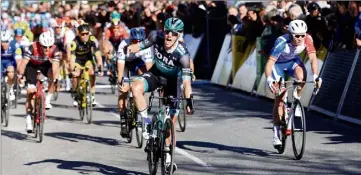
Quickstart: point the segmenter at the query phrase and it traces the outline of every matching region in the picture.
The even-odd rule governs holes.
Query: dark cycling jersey
[[[87,60],[92,60],[92,54],[94,53],[95,55],[99,54],[100,56],[100,52],[99,45],[97,39],[93,36],[91,35],[88,42],[83,42],[81,41],[79,36],[76,37],[71,43],[71,54],[73,58],[75,56],[77,60],[79,59],[84,61]]]
[[[191,78],[190,63],[190,55],[184,44],[180,42],[176,43],[177,47],[171,52],[167,52],[164,45],[164,34],[160,32],[151,34],[146,40],[140,42],[140,47],[142,50],[154,45],[154,64],[152,67],[151,72],[156,76],[163,76],[169,78],[177,77],[181,71],[183,80]]]
[[[60,52],[57,46],[53,45],[47,55],[44,54],[40,44],[39,42],[36,42],[34,43],[28,47],[24,48],[24,59],[30,60],[30,64],[31,63],[35,65],[43,64],[44,63],[51,60],[52,61],[59,61],[60,59]]]

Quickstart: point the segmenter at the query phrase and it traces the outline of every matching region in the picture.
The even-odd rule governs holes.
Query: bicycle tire
[[[45,113],[44,98],[45,97],[42,96],[38,97],[37,114],[38,118],[36,118],[40,121],[36,121],[37,131],[38,136],[39,134],[39,138],[38,142],[40,143],[43,141],[44,131],[43,133],[44,123]]]
[[[115,89],[116,89],[115,85],[111,84],[111,93],[114,94],[115,94]]]
[[[300,100],[296,99],[295,99],[293,107],[294,115],[292,122],[292,136],[291,134],[292,139],[292,143],[294,155],[296,159],[296,160],[300,160],[303,156],[306,142],[306,122],[304,109]],[[302,133],[302,144],[297,146],[295,137],[295,132],[299,130],[296,128],[295,127],[295,121],[296,119],[300,119],[301,123],[301,132],[299,133]],[[300,106],[301,114],[300,118],[295,116],[296,112],[296,109],[298,105]],[[300,150],[296,149],[298,148],[298,146],[300,146]]]
[[[4,127],[7,127],[9,124],[10,107],[9,96],[9,88],[6,84],[5,86],[6,90],[5,89],[6,98],[5,102],[6,100],[5,113],[5,122]]]
[[[180,129],[181,132],[184,132],[186,128],[186,109],[185,100],[180,101],[181,104],[180,105],[181,108],[180,111],[178,118],[178,122]]]
[[[174,156],[175,146],[175,134],[173,122],[171,118],[167,118],[163,126],[163,133],[161,145],[161,166],[162,175],[172,175],[173,173]],[[171,142],[169,150],[170,148],[170,154],[171,158],[170,165],[170,169],[168,170],[166,170],[166,154],[165,154],[166,152],[164,151],[166,138],[168,129],[170,130],[170,134]]]
[[[127,134],[125,135],[127,135],[126,140],[127,138],[127,143],[131,143],[132,141],[132,126],[131,126],[133,121],[132,116],[133,118],[133,112],[132,108],[133,106],[132,102],[132,98],[128,98],[128,103],[126,109],[127,113],[126,111],[125,121]]]
[[[138,115],[136,115],[136,106],[133,104],[132,112],[133,116],[136,120],[135,119],[136,123],[135,129],[136,137],[138,148],[142,148],[143,147],[144,137],[143,139],[142,134],[145,129],[144,121],[143,118]]]
[[[88,82],[86,85],[86,97],[90,97],[86,100],[87,116],[86,114],[87,119],[87,123],[90,124],[91,124],[92,120],[92,112],[93,108],[92,101],[93,97],[92,99],[92,93],[90,91],[90,87]]]
[[[161,133],[157,132],[157,137],[151,137],[147,142],[146,150],[147,154],[147,159],[148,163],[149,173],[151,175],[155,175],[157,174],[159,158],[159,150],[160,144],[159,142],[160,134]],[[151,125],[153,125],[152,130],[156,130],[159,131],[158,124],[158,122],[155,122]]]

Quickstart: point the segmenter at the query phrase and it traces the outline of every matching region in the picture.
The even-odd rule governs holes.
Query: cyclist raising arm
[[[300,81],[306,81],[307,75],[304,65],[298,56],[305,48],[312,65],[313,78],[315,85],[319,88],[321,81],[321,77],[317,84],[316,82],[318,79],[318,62],[316,55],[316,51],[314,47],[312,37],[306,33],[307,31],[307,26],[305,22],[301,20],[295,20],[290,22],[288,29],[289,33],[281,36],[276,40],[270,56],[265,68],[265,75],[267,78],[267,82],[272,92],[275,93],[277,90],[273,83],[281,78],[285,79],[285,75],[284,71],[286,70],[289,75]],[[281,95],[275,97],[275,101],[273,109],[273,119],[274,127],[273,146],[276,147],[282,145],[282,144],[279,138],[281,118],[283,115],[282,105],[282,100],[285,96],[285,92]],[[297,98],[299,99],[303,90],[304,84],[301,84],[297,91]]]
[[[184,23],[178,18],[169,18],[165,23],[165,28],[164,33],[154,33],[147,39],[139,43],[131,45],[126,49],[127,53],[136,53],[141,50],[148,48],[154,45],[154,65],[150,68],[149,72],[143,74],[139,79],[134,81],[131,88],[137,109],[143,118],[146,125],[143,135],[144,139],[149,139],[150,126],[151,120],[148,116],[147,111],[147,105],[144,96],[144,92],[150,92],[155,90],[160,84],[160,77],[167,78],[167,84],[164,88],[164,96],[166,97],[170,95],[180,98],[180,85],[178,84],[180,76],[183,80],[183,83],[187,100],[187,112],[192,115],[193,111],[193,102],[191,96],[192,91],[191,84],[191,74],[189,53],[183,44],[179,42],[179,39],[184,27]],[[175,124],[179,111],[179,103],[171,106],[170,114]],[[166,166],[170,167],[171,158],[168,152],[166,155]],[[169,150],[170,141],[169,136],[166,140],[166,144],[165,150]],[[175,169],[176,169],[176,165],[174,164]]]

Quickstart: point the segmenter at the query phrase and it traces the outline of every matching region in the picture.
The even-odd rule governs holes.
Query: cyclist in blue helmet
[[[146,49],[130,55],[124,55],[124,48],[126,45],[135,44],[145,40],[146,37],[144,29],[145,28],[139,27],[137,28],[132,28],[130,31],[130,39],[126,40],[123,40],[118,49],[117,56],[118,83],[119,92],[118,105],[119,110],[121,115],[121,135],[125,137],[126,131],[124,118],[125,112],[125,106],[126,102],[127,94],[129,90],[129,83],[121,82],[123,80],[128,80],[131,76],[140,75],[147,71],[151,67],[153,63],[152,54],[151,48]],[[135,124],[133,121],[133,127]]]

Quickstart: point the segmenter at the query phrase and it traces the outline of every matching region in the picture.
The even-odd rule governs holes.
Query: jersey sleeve
[[[148,38],[140,42],[140,46],[141,50],[145,49],[150,47],[156,43],[158,33],[157,35],[156,31],[155,33],[151,34]]]
[[[143,51],[142,58],[145,63],[149,63],[153,62],[152,49],[153,48],[148,48],[144,50]]]
[[[191,74],[190,63],[190,56],[189,54],[185,54],[185,56],[184,54],[180,60],[180,62],[182,69],[182,77],[183,81],[186,80],[191,80],[192,72]]]
[[[117,62],[120,63],[125,63],[125,59],[124,48],[127,44],[124,40],[119,44],[117,54]]]
[[[308,55],[312,53],[316,53],[316,50],[314,46],[312,36],[307,34],[305,38],[305,42],[304,40],[306,49]]]
[[[94,51],[94,55],[97,56],[101,56],[100,48],[99,47],[99,43],[97,39],[93,36],[90,36],[90,40],[92,41],[92,46],[94,50],[92,51]]]
[[[53,61],[58,62],[60,61],[61,57],[61,53],[58,47],[56,45],[55,48],[53,52],[52,59]]]
[[[22,58],[29,60],[31,59],[33,50],[33,49],[31,45],[27,47],[24,47],[24,57]]]
[[[281,54],[284,50],[286,46],[287,43],[285,38],[281,37],[279,37],[275,42],[274,46],[271,51],[270,58],[271,59],[275,61],[277,61]]]

